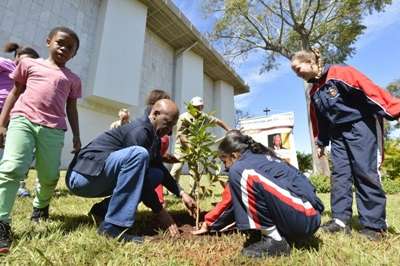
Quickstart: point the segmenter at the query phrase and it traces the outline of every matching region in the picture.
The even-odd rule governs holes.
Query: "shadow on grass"
[[[56,233],[60,233],[63,235],[67,235],[72,232],[74,232],[84,227],[88,227],[95,226],[93,221],[88,216],[84,215],[56,215],[51,215],[48,221],[44,222],[37,223],[31,222],[28,227],[25,228],[26,231],[20,235],[16,235],[16,239],[27,238],[25,239],[43,238],[48,237]]]
[[[320,247],[322,246],[323,242],[321,239],[314,235],[314,236],[304,240],[301,240],[291,241],[291,243],[296,249],[303,250],[308,250],[319,251]]]
[[[85,215],[53,215],[49,218],[53,221],[60,222],[60,226],[58,228],[63,232],[67,234],[67,233],[75,231],[76,229],[85,225],[92,225],[96,226],[95,221],[90,218],[89,216]]]

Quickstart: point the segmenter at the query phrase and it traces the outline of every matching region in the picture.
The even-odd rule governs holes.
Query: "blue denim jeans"
[[[67,187],[76,195],[84,197],[104,197],[111,196],[109,202],[107,212],[104,221],[122,227],[131,227],[135,220],[135,213],[138,205],[141,200],[141,196],[143,188],[145,174],[148,168],[149,160],[149,156],[147,150],[142,147],[136,146],[132,146],[127,148],[113,152],[107,157],[103,171],[99,176],[87,176],[74,171],[66,178]]]

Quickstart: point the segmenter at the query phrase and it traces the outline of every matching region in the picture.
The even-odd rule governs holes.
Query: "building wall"
[[[96,29],[97,18],[100,6],[101,0],[7,0],[0,0],[0,48],[8,41],[16,42],[23,45],[29,45],[39,52],[42,57],[46,58],[48,54],[46,44],[47,35],[54,26],[66,26],[72,28],[78,35],[80,39],[80,47],[76,56],[68,63],[68,67],[80,76],[84,85],[87,84],[90,64],[92,58],[95,41],[94,37]],[[0,56],[5,56],[10,57],[13,55],[0,52]]]
[[[181,111],[185,109],[185,103],[188,103],[194,96],[198,96],[203,97],[204,91],[203,82],[204,76],[203,65],[203,58],[193,52],[189,50],[182,53],[176,57],[175,74],[175,79],[174,98],[178,105]]]
[[[212,112],[216,111],[214,104],[214,99],[213,95],[214,87],[214,82],[210,77],[205,74],[204,75],[203,81],[204,95],[204,111],[207,112]]]
[[[229,127],[234,128],[234,91],[233,87],[229,84],[221,80],[214,83],[214,89],[213,93],[214,97],[214,105],[216,112],[216,116],[225,122]],[[218,136],[222,136],[225,132],[220,128],[216,131]]]
[[[99,100],[104,104],[126,106],[139,106],[139,93],[146,26],[147,14],[147,7],[142,3],[138,1],[126,0],[103,0],[101,6],[96,31],[96,45],[94,48],[95,57],[92,62],[88,87],[89,93],[85,95],[95,100]]]
[[[148,29],[146,29],[144,51],[141,74],[140,91],[140,99],[139,103],[141,108],[143,108],[145,104],[144,104],[149,92],[153,89],[161,89],[167,92],[172,96],[173,92],[174,60],[174,49]]]

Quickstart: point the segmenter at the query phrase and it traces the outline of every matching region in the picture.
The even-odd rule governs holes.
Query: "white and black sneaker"
[[[321,230],[328,233],[336,233],[341,232],[350,235],[351,233],[351,228],[350,224],[346,223],[343,222],[337,219],[333,219],[329,221],[321,226]]]

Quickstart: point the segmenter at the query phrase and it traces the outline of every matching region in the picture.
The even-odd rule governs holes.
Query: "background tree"
[[[239,128],[240,124],[239,124],[241,119],[243,119],[248,117],[251,115],[247,112],[242,111],[244,110],[239,109],[235,109],[235,111],[234,124],[235,128]]]
[[[302,173],[312,170],[312,155],[308,153],[304,153],[299,151],[296,151],[298,163],[299,169]]]
[[[184,128],[183,133],[187,139],[186,145],[182,145],[181,150],[183,154],[182,160],[188,163],[189,173],[194,182],[191,194],[194,194],[197,206],[196,215],[196,229],[199,229],[200,204],[200,200],[207,196],[212,195],[215,190],[215,186],[220,183],[219,175],[221,168],[217,161],[218,152],[212,149],[215,144],[215,138],[209,130],[211,128],[215,125],[210,121],[209,116],[205,115],[189,103],[187,107],[188,112],[195,118],[190,120],[185,120],[181,123]],[[210,183],[206,185],[202,181],[204,178]]]
[[[354,44],[358,36],[362,34],[365,28],[362,22],[362,17],[374,11],[382,11],[386,5],[390,4],[392,0],[274,0],[204,0],[204,10],[209,14],[214,14],[217,19],[210,37],[220,49],[228,60],[245,59],[249,54],[261,51],[265,61],[260,68],[261,72],[268,71],[279,66],[278,61],[280,57],[290,59],[292,54],[298,50],[319,47],[327,63],[337,63],[344,62],[348,56],[352,56],[355,52]],[[311,128],[309,126],[313,155],[313,164],[314,172],[329,174],[327,160],[318,160],[315,155],[315,146]],[[308,106],[310,101],[306,90],[306,101]]]
[[[384,126],[384,132],[385,140],[389,140],[392,132],[393,133],[396,130],[400,129],[400,123],[392,123],[386,120],[385,119]],[[400,98],[400,80],[396,80],[396,81],[391,82],[386,88],[390,93],[396,97]]]

